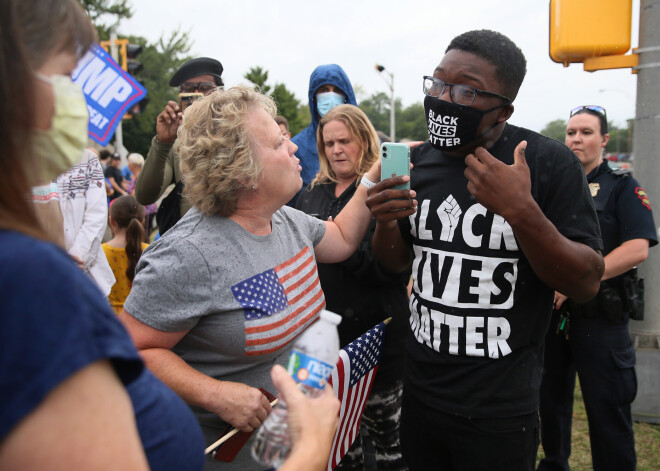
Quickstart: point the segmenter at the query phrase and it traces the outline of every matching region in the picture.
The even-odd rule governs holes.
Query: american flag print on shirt
[[[232,286],[232,294],[244,310],[245,341],[245,355],[261,355],[276,351],[295,339],[306,327],[318,317],[320,312],[325,306],[325,300],[320,284],[315,260],[309,247],[306,247],[289,260],[273,268],[257,274]]]
[[[339,358],[336,367],[331,374],[330,381],[337,396],[341,403],[340,407],[339,424],[333,443],[327,469],[329,471],[336,467],[351,446],[357,435],[364,407],[370,392],[380,359],[384,340],[385,323],[381,322],[339,351]]]

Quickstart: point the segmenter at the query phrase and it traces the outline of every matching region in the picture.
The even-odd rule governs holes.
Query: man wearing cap
[[[146,160],[135,187],[135,197],[141,205],[154,204],[171,184],[176,184],[171,195],[180,212],[167,219],[173,222],[165,227],[161,227],[161,221],[158,222],[161,235],[182,216],[189,210],[190,205],[186,199],[181,196],[182,186],[178,155],[173,152],[172,148],[177,136],[177,131],[182,119],[182,113],[177,102],[170,100],[158,116],[156,124],[156,135],[153,139]],[[197,92],[207,95],[217,88],[224,85],[221,77],[223,70],[222,64],[214,59],[203,57],[189,60],[181,66],[171,78],[169,86],[178,87],[181,93],[192,93]]]

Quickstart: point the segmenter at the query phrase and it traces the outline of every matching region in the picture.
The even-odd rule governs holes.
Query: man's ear
[[[507,121],[513,113],[514,111],[514,106],[513,104],[509,104],[500,108],[497,119],[497,124]]]

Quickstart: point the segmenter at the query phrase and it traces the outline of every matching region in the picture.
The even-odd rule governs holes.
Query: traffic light
[[[143,64],[135,60],[138,55],[143,52],[143,47],[140,45],[130,44],[126,44],[125,60],[124,61],[125,66],[125,70],[132,75],[135,75],[140,72],[143,68]]]
[[[550,0],[550,56],[553,61],[563,64],[567,67],[570,63],[580,62],[584,63],[586,59],[625,54],[631,47],[632,0]]]
[[[146,97],[140,101],[132,106],[127,112],[128,113],[124,116],[128,119],[135,115],[141,114],[144,110],[150,101],[151,100],[147,97]]]
[[[143,52],[143,46],[128,43],[128,40],[120,40],[124,42],[121,43],[122,66],[131,76],[135,77],[143,68],[143,64],[136,60],[137,56]],[[142,113],[150,101],[148,97],[146,97],[131,107],[124,116],[124,119],[130,119],[134,116]]]

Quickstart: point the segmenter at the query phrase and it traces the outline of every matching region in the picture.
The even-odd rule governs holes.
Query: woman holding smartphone
[[[398,420],[401,404],[403,360],[402,356],[408,301],[406,287],[410,277],[410,270],[397,274],[387,272],[375,259],[370,242],[375,225],[373,221],[357,249],[345,262],[332,264],[318,263],[319,278],[326,297],[327,309],[342,315],[342,321],[338,328],[342,347],[387,317],[393,318],[386,330],[385,344],[378,371],[362,419],[363,429],[337,469],[363,469],[365,456],[361,435],[366,432],[373,444],[378,469],[406,469],[400,450]],[[320,120],[317,138],[320,169],[314,180],[301,194],[297,202],[297,208],[322,220],[333,219],[353,197],[368,170],[379,158],[379,140],[375,130],[364,113],[355,105],[341,105],[332,109]]]
[[[133,286],[120,315],[150,368],[192,406],[209,444],[215,441],[228,424],[248,433],[260,426],[272,408],[261,388],[274,392],[269,372],[273,364],[285,364],[296,337],[318,317],[325,304],[314,262],[334,263],[346,259],[356,250],[372,218],[365,202],[368,192],[362,187],[333,221],[320,221],[285,205],[302,187],[297,146],[283,136],[276,120],[275,102],[247,87],[234,87],[227,90],[217,90],[187,108],[174,148],[180,159],[186,199],[194,206],[176,225],[145,251],[138,264]],[[207,469],[254,469],[249,442],[229,466],[207,460]],[[369,170],[370,180],[380,181],[378,165]],[[399,202],[401,208],[415,209],[411,198]],[[411,195],[405,189],[398,196]]]

